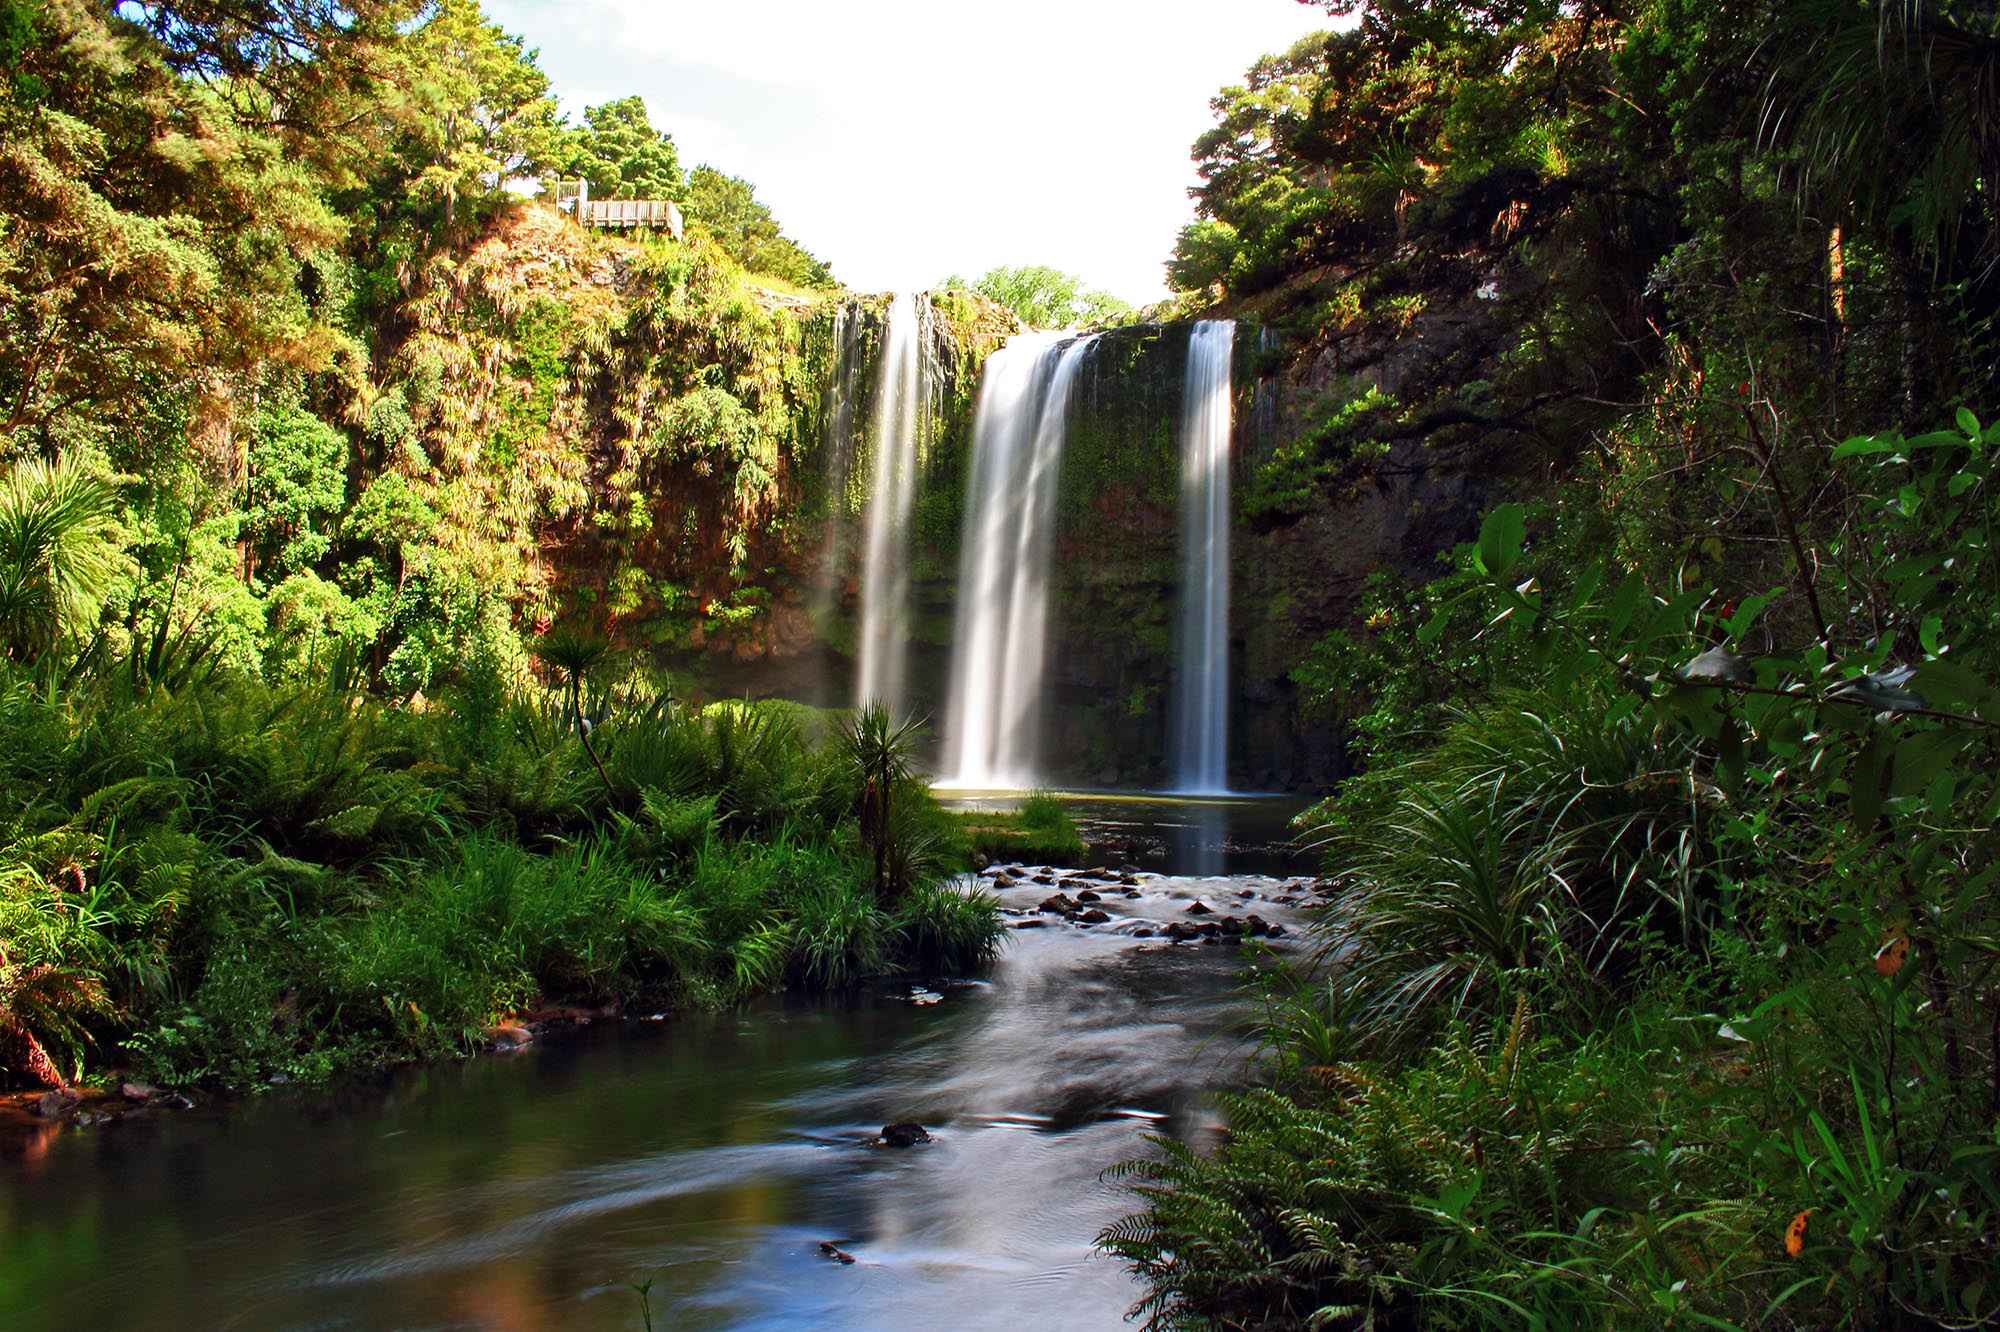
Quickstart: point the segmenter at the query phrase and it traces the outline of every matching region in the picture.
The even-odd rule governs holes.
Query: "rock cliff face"
[[[874,448],[872,416],[888,296],[807,298],[766,287],[696,245],[638,244],[588,234],[532,206],[507,219],[479,249],[417,286],[410,333],[391,360],[439,483],[477,491],[484,503],[456,506],[485,527],[462,538],[514,551],[486,589],[509,604],[516,627],[581,616],[672,677],[689,700],[778,696],[836,708],[853,703],[864,513]],[[1379,569],[1426,576],[1440,552],[1469,537],[1501,474],[1505,442],[1412,433],[1347,446],[1337,424],[1343,410],[1412,398],[1469,344],[1491,344],[1489,303],[1473,296],[1428,307],[1411,323],[1289,345],[1245,314],[1236,337],[1231,620],[1231,785],[1244,790],[1320,787],[1343,774],[1342,737],[1306,707],[1292,674],[1327,631],[1350,625],[1367,577]],[[1164,782],[1175,687],[1180,525],[1180,425],[1190,326],[1160,323],[1109,330],[1094,345],[1075,388],[1060,484],[1043,773],[1054,784],[1145,786]],[[922,301],[926,395],[918,492],[912,523],[910,704],[940,729],[952,654],[960,540],[979,378],[985,360],[1018,326],[1005,310],[962,292],[938,292]]]

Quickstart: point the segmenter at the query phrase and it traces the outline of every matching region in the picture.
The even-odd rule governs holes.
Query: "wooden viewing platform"
[[[558,208],[571,213],[583,226],[623,230],[644,227],[665,230],[677,240],[683,236],[684,219],[677,205],[671,200],[591,199],[587,180],[556,180],[554,194]]]

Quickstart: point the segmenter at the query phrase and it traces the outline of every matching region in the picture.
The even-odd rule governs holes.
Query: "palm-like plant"
[[[908,885],[907,875],[898,873],[892,843],[895,830],[896,792],[909,780],[914,743],[919,727],[915,721],[894,722],[885,707],[873,702],[857,712],[843,738],[843,751],[856,784],[861,833],[874,858],[874,886],[879,896],[894,898]]]
[[[1769,78],[1758,128],[1764,141],[1785,151],[1802,199],[1832,217],[1847,215],[1892,226],[1906,224],[1915,242],[1950,249],[1974,199],[1983,199],[1989,211],[2000,207],[2000,16],[1970,0],[1804,0],[1779,8],[1766,44]],[[1984,259],[1993,257],[1990,235],[1978,247]]]
[[[548,633],[536,651],[564,687],[576,734],[609,793],[613,784],[590,738],[590,726],[583,713],[583,693],[590,676],[609,656],[609,644],[601,636],[569,626],[561,626]]]
[[[53,460],[25,459],[14,462],[0,478],[0,652],[21,661],[37,655],[67,635],[77,635],[95,622],[110,582],[124,565],[123,532],[117,520],[118,496],[112,484],[68,457]]]

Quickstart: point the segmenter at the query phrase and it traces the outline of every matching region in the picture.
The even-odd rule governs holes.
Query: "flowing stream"
[[[1302,885],[1273,873],[1221,878],[1150,872],[1094,878],[1110,921],[1082,927],[1036,909],[1050,894],[1082,892],[1085,882],[1020,867],[999,892],[1014,922],[1002,960],[983,977],[930,981],[922,993],[887,983],[846,1001],[776,1002],[717,1016],[599,1024],[523,1051],[419,1069],[337,1094],[291,1093],[0,1138],[0,1329],[129,1329],[639,1329],[639,1304],[625,1282],[648,1280],[655,1328],[1113,1332],[1138,1291],[1123,1269],[1091,1248],[1097,1231],[1130,1209],[1131,1198],[1099,1172],[1150,1149],[1146,1132],[1201,1139],[1214,1128],[1212,1090],[1247,1075],[1241,949],[1160,939],[1197,896],[1220,915],[1293,922]],[[1187,807],[1101,798],[1078,813],[1143,863],[1172,868]],[[1223,826],[1238,817],[1275,828],[1283,810],[1200,806],[1224,843],[1252,851],[1266,834],[1237,838]],[[936,1140],[900,1150],[869,1144],[885,1122],[924,1122]],[[824,1241],[853,1256],[851,1266],[821,1256]]]
[[[974,429],[973,472],[966,513],[941,785],[950,789],[1025,789],[1034,785],[1047,647],[1048,600],[1059,481],[1071,390],[1096,338],[1032,334],[1012,338],[986,365]]]
[[[1196,322],[1189,345],[1182,427],[1182,558],[1174,770],[1176,791],[1189,794],[1224,794],[1228,791],[1228,669],[1230,565],[1230,449],[1233,425],[1232,382],[1233,320]]]
[[[907,293],[894,296],[887,318],[874,401],[870,447],[873,452],[872,481],[867,504],[865,562],[863,567],[857,703],[884,705],[893,716],[902,716],[909,633],[909,529],[917,482],[921,438],[925,430],[929,395],[925,361],[930,339],[924,313],[930,306]]]

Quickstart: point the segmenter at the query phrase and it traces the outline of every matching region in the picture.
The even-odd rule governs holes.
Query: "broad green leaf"
[[[1482,523],[1476,557],[1480,571],[1492,577],[1501,577],[1518,562],[1526,539],[1525,507],[1519,504],[1503,504],[1488,513]]]
[[[1959,427],[1969,439],[1978,440],[1982,437],[1981,427],[1977,417],[1970,409],[1962,406],[1957,409],[1955,418]]]
[[[1856,456],[1874,455],[1893,452],[1902,447],[1903,441],[1899,435],[1890,434],[1877,436],[1860,436],[1849,438],[1835,448],[1832,455],[1835,460]]]

